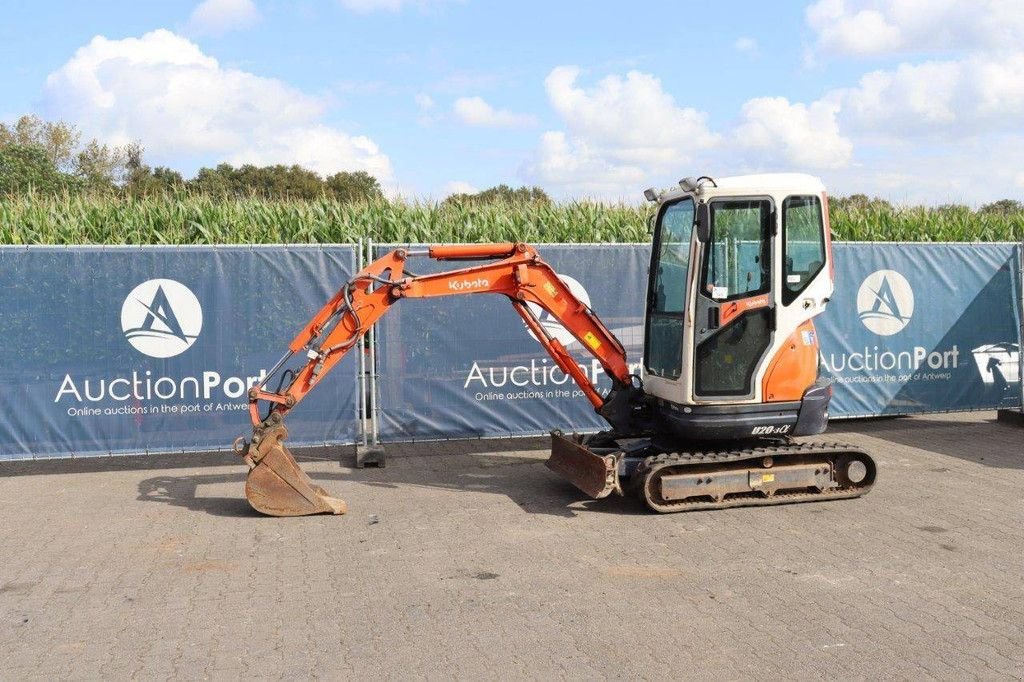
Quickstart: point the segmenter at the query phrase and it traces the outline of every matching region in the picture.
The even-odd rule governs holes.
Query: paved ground
[[[838,678],[1018,678],[1024,676],[1024,430],[995,423],[993,413],[839,424],[831,432],[876,452],[881,475],[873,493],[860,500],[658,516],[625,499],[589,502],[542,467],[543,441],[430,444],[394,448],[387,469],[353,470],[330,460],[303,461],[312,477],[350,502],[349,517],[263,519],[250,512],[242,495],[243,467],[220,455],[11,464],[0,467],[0,674],[2,678],[318,677],[335,679],[398,678]]]

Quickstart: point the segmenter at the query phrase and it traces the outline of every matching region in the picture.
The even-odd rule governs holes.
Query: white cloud
[[[542,135],[537,157],[528,172],[546,186],[557,186],[563,193],[573,196],[586,196],[604,198],[623,198],[635,196],[651,173],[642,165],[616,162],[608,158],[602,151],[591,146],[587,140],[579,138],[569,139],[563,131],[549,131]]]
[[[435,102],[428,94],[420,93],[415,96],[415,101],[417,105],[422,112],[427,112],[435,108]]]
[[[873,56],[912,51],[947,51],[1015,49],[1024,41],[1024,4],[1018,0],[976,0],[970,3],[959,0],[820,0],[806,8],[806,21],[816,36],[816,46],[821,52],[861,56]]]
[[[741,53],[751,55],[755,55],[759,53],[759,47],[757,42],[755,39],[748,37],[740,37],[734,42],[733,46],[735,50]]]
[[[1016,175],[1015,179],[1015,183],[1018,188],[1024,189],[1024,172],[1021,172]]]
[[[844,120],[852,127],[878,135],[931,135],[943,133],[953,140],[998,130],[1021,131],[1020,121],[1024,114],[1024,51],[997,57],[984,54],[972,55],[960,60],[922,62],[918,64],[903,63],[894,69],[873,71],[863,76],[856,87],[834,91],[831,97],[842,104]]]
[[[297,164],[327,175],[343,170],[364,170],[383,182],[391,181],[391,167],[387,156],[382,154],[377,144],[365,136],[351,136],[323,124],[314,124],[274,131],[273,135],[262,134],[254,137],[249,145],[231,154],[229,158],[233,163],[274,164]]]
[[[1015,189],[1024,142],[1018,123],[1024,116],[1024,58],[1012,55],[1001,60],[971,59],[960,62],[913,65],[867,75],[857,88],[831,90],[814,101],[796,102],[783,97],[757,97],[744,102],[734,122],[712,127],[704,113],[678,105],[653,76],[639,73],[608,77],[587,88],[578,84],[579,70],[566,66],[553,70],[546,81],[549,100],[563,122],[562,129],[544,132],[531,161],[523,169],[529,181],[541,184],[562,196],[588,196],[607,199],[632,198],[642,186],[662,185],[679,175],[712,172],[724,175],[778,171],[809,171],[820,175],[844,192],[869,191],[901,201],[982,201],[994,193],[1003,195]]]
[[[472,126],[489,127],[526,127],[536,124],[536,119],[531,115],[514,113],[506,110],[499,110],[494,108],[479,96],[473,97],[461,97],[454,102],[453,110],[457,118],[464,123]]]
[[[190,33],[210,35],[221,35],[233,30],[239,30],[250,27],[259,21],[261,16],[252,0],[204,0],[191,13],[188,23],[188,29]]]
[[[750,100],[742,106],[742,120],[735,133],[736,142],[741,147],[779,155],[788,162],[804,168],[839,168],[850,164],[854,145],[849,140],[841,135],[836,117],[840,105],[824,101],[817,101],[809,105],[801,103],[790,103],[785,97],[763,97]]]
[[[98,36],[76,51],[72,58],[47,78],[43,105],[48,114],[75,121],[86,133],[117,144],[137,138],[144,142],[150,161],[197,165],[210,159],[258,163],[297,163],[324,174],[345,170],[365,170],[384,182],[391,181],[391,163],[371,139],[353,136],[324,124],[325,103],[278,80],[222,66],[192,42],[166,30],[157,30],[136,38],[113,40]]]
[[[452,0],[338,0],[341,6],[351,11],[366,14],[378,11],[397,12],[408,6],[414,6],[422,9],[426,9],[444,4]]]
[[[663,89],[660,80],[651,75],[630,70],[624,78],[610,74],[589,91],[577,86],[576,81],[580,73],[577,67],[556,67],[545,80],[546,91],[555,110],[563,118],[572,134],[592,139],[615,158],[627,161],[656,162],[669,163],[690,156],[690,151],[714,146],[718,137],[707,129],[705,114],[692,108],[677,106],[672,96]]]
[[[995,133],[953,144],[937,146],[925,142],[885,143],[877,144],[863,143],[859,149],[865,161],[847,168],[827,171],[821,174],[831,194],[838,196],[859,193],[883,197],[901,204],[933,204],[960,203],[978,205],[1003,198],[1021,198],[1023,186],[1017,182],[1020,171],[1019,159],[1024,157],[1024,137]]]
[[[902,39],[900,28],[889,23],[883,14],[873,9],[864,9],[859,11],[849,10],[843,0],[822,0],[806,9],[807,22],[816,33],[818,46],[823,50],[849,54],[876,54],[897,48]]]
[[[455,180],[447,183],[442,190],[443,196],[449,196],[455,194],[474,194],[479,191],[477,187],[467,182],[459,180]]]
[[[654,76],[632,70],[623,77],[610,74],[588,90],[576,84],[581,70],[572,66],[560,66],[551,71],[545,82],[548,98],[566,126],[567,131],[551,131],[543,134],[537,159],[527,171],[545,184],[559,186],[575,192],[591,190],[609,196],[631,196],[645,177],[675,171],[694,158],[695,153],[715,146],[720,138],[708,129],[705,114],[691,108],[678,106]]]
[[[910,165],[918,154],[930,159],[940,155],[958,159],[961,172],[991,177],[991,157],[1003,157],[1002,163],[1019,168],[1019,161],[1004,156],[1005,149],[1024,143],[1024,130],[1019,126],[1024,114],[1024,2],[1001,0],[979,0],[973,4],[947,0],[820,0],[807,9],[807,20],[817,37],[817,50],[823,53],[870,56],[933,51],[945,53],[941,58],[903,62],[894,67],[869,71],[854,86],[830,91],[822,99],[838,106],[837,121],[846,135],[875,157],[898,151]],[[962,150],[979,151],[982,139],[995,147],[974,159]],[[1002,186],[1012,186],[1012,175]]]

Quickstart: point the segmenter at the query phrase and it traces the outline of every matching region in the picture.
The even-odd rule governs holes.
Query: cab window
[[[710,207],[711,227],[711,238],[706,248],[702,295],[720,301],[734,300],[767,292],[771,289],[770,245],[772,206],[769,200],[727,200],[712,202]]]
[[[822,269],[826,259],[822,205],[819,196],[790,196],[783,202],[783,231],[785,266],[783,280],[782,300],[784,305],[792,303]]]
[[[678,378],[681,372],[684,313],[686,305],[686,284],[689,267],[691,239],[694,219],[694,202],[688,198],[663,207],[657,223],[649,284],[646,343],[644,356],[648,372],[654,375],[672,379]]]

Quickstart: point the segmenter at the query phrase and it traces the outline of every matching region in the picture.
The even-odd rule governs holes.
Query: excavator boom
[[[636,393],[623,346],[586,305],[578,299],[532,246],[521,243],[498,243],[494,244],[430,246],[426,251],[392,250],[366,267],[345,284],[293,339],[287,352],[260,385],[249,390],[253,439],[236,441],[235,449],[251,467],[246,486],[247,499],[254,508],[269,515],[282,516],[345,512],[344,502],[330,496],[303,473],[283,443],[288,434],[283,422],[285,415],[300,402],[349,351],[360,346],[361,339],[389,308],[403,298],[428,298],[476,294],[504,294],[559,368],[574,380],[597,411],[613,425],[625,426],[631,417],[631,399]],[[534,303],[554,316],[600,363],[612,380],[614,388],[604,397],[560,341],[550,336],[527,304]],[[405,267],[410,258],[424,256],[441,261],[490,261],[446,272],[415,276]],[[571,464],[554,457],[551,466],[571,478]],[[295,370],[284,367],[297,353],[304,353],[307,361]],[[274,392],[266,388],[280,371],[283,380]],[[271,406],[265,415],[260,411],[263,402]]]

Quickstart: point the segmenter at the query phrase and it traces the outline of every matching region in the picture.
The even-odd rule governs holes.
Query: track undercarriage
[[[876,466],[869,454],[854,446],[841,443],[801,443],[779,440],[753,440],[728,449],[717,447],[684,449],[649,438],[612,439],[606,434],[566,436],[555,430],[552,434],[552,454],[547,466],[592,497],[601,498],[613,494],[638,494],[652,510],[663,513],[745,506],[759,506],[857,497],[869,491],[875,479]]]

